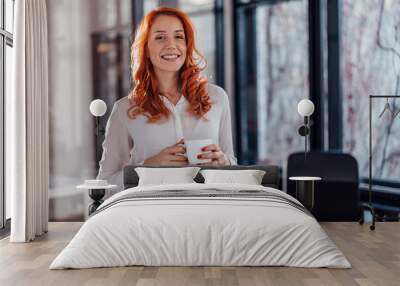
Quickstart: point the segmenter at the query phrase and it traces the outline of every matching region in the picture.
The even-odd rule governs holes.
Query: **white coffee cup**
[[[201,150],[202,148],[212,144],[212,139],[201,139],[199,140],[185,140],[185,144],[187,156],[190,165],[191,164],[208,163],[212,161],[211,159],[198,159],[197,156],[202,153],[206,153]]]

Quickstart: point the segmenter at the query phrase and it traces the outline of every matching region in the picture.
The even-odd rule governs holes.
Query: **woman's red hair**
[[[128,117],[133,118],[140,114],[145,115],[150,123],[155,123],[164,118],[168,119],[170,115],[170,111],[164,104],[160,96],[159,87],[151,61],[146,56],[146,52],[150,29],[156,17],[160,15],[167,15],[177,17],[182,23],[185,33],[187,52],[185,61],[179,72],[180,90],[183,95],[189,102],[188,112],[198,118],[203,117],[211,109],[211,104],[207,89],[207,79],[201,76],[200,74],[204,67],[200,67],[200,63],[205,62],[204,58],[197,50],[195,46],[195,37],[193,25],[187,15],[182,11],[172,8],[161,7],[151,11],[142,20],[136,33],[135,39],[131,48],[131,57],[132,79],[135,85],[134,89],[129,96],[129,102]]]

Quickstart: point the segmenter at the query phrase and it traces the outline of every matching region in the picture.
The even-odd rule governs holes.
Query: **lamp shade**
[[[97,116],[98,117],[103,116],[106,112],[107,111],[107,107],[106,103],[102,100],[98,99],[94,99],[90,104],[90,111],[93,116]]]
[[[314,111],[314,105],[312,101],[308,99],[304,99],[299,102],[297,107],[298,111],[299,114],[304,117],[312,115]]]

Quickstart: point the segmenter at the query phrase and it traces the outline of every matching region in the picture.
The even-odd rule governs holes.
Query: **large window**
[[[358,160],[361,176],[368,177],[369,162],[368,157],[368,121],[369,95],[400,95],[400,23],[398,17],[400,13],[400,1],[380,1],[376,0],[358,1],[344,0],[342,9],[342,52],[343,98],[343,151],[352,153]],[[389,103],[392,111],[400,111],[400,99],[380,99],[373,101],[372,117],[373,121],[373,159],[372,163],[373,177],[379,179],[400,181],[400,112],[393,118],[387,111],[379,118],[380,113],[384,110],[385,104]]]
[[[301,99],[309,97],[308,40],[308,1],[253,1],[236,1],[236,75],[236,118],[238,118],[238,146],[240,164],[269,163],[283,165],[290,153],[301,149],[304,144],[297,132],[297,128],[301,125],[302,119],[297,113],[297,104]]]
[[[6,181],[5,154],[6,138],[5,134],[7,131],[5,122],[6,114],[6,106],[11,94],[11,80],[12,64],[13,30],[14,0],[1,0],[0,3],[0,79],[0,228],[4,227],[7,219],[11,218],[10,203],[10,197],[9,188],[6,188]]]

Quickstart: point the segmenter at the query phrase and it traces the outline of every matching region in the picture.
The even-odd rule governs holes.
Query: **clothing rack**
[[[372,218],[372,223],[370,227],[371,230],[375,230],[375,222],[377,217],[374,206],[372,204],[372,103],[373,99],[380,99],[384,98],[388,100],[390,98],[400,98],[400,95],[369,95],[369,173],[368,188],[369,196],[368,203],[362,204],[362,211],[367,210],[371,212]],[[364,216],[362,212],[359,223],[362,224],[364,223]],[[391,112],[391,115],[393,119],[399,114],[399,112],[395,113]],[[381,116],[386,110],[386,104],[384,109],[381,113]],[[390,219],[389,217],[384,219]]]

